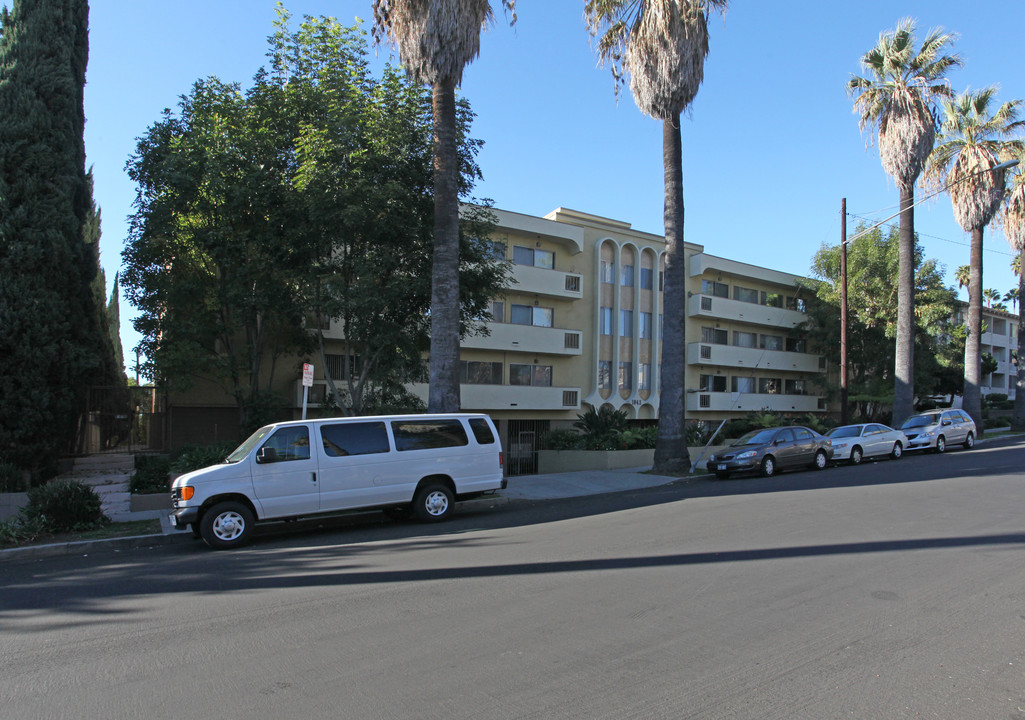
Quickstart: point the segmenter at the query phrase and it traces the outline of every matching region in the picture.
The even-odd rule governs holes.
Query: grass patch
[[[5,538],[2,548],[12,548],[70,542],[111,539],[117,538],[161,534],[161,524],[159,518],[118,523],[110,523],[100,527],[88,530],[56,533],[41,533],[29,539],[22,538],[16,541]]]

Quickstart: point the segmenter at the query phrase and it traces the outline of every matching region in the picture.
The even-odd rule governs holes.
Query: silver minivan
[[[254,523],[269,520],[283,520],[358,509],[382,509],[394,514],[411,514],[426,522],[440,521],[450,517],[454,503],[506,487],[501,446],[495,426],[487,415],[461,413],[337,418],[277,423],[258,429],[220,464],[186,474],[173,481],[171,522],[177,529],[188,527],[214,549],[234,548],[250,540]]]
[[[967,450],[974,446],[976,435],[976,426],[970,416],[962,410],[951,409],[949,410],[934,410],[909,417],[900,428],[908,438],[907,450],[916,450],[931,449],[942,454],[949,445],[962,444]]]

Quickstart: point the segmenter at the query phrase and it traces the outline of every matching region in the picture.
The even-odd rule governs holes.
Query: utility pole
[[[842,198],[841,209],[841,243],[840,247],[841,315],[840,364],[841,424],[848,424],[848,369],[847,365],[848,351],[848,316],[847,293],[847,253],[846,220],[846,198]]]

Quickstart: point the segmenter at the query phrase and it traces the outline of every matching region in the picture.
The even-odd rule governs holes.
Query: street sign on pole
[[[314,366],[309,363],[304,363],[303,370],[302,384],[303,388],[302,419],[305,420],[307,417],[307,406],[309,389],[313,384],[313,378]]]

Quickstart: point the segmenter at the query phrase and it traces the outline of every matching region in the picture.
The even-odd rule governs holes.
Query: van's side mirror
[[[259,451],[256,457],[256,463],[261,464],[277,462],[278,458],[276,449],[272,447],[262,447]]]

